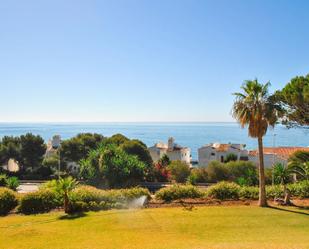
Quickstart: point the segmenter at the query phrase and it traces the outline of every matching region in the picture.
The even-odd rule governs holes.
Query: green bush
[[[191,185],[173,185],[165,188],[163,188],[156,192],[155,197],[157,199],[163,200],[168,202],[171,201],[180,199],[185,198],[198,198],[203,197],[204,194],[198,188]]]
[[[0,187],[5,187],[6,185],[7,179],[7,175],[5,174],[0,174]]]
[[[309,180],[304,180],[306,181],[303,181],[291,184],[288,185],[288,189],[291,191],[291,195],[294,196],[302,198],[308,198],[309,196]]]
[[[218,183],[208,188],[205,195],[211,198],[223,200],[230,199],[236,200],[239,199],[240,187],[240,186],[234,183],[226,182],[223,181],[223,182]]]
[[[6,181],[6,186],[11,189],[15,191],[16,191],[19,185],[20,185],[19,181],[17,177],[9,177]]]
[[[90,210],[94,211],[101,210],[105,210],[113,208],[125,208],[129,202],[140,197],[145,196],[149,199],[150,197],[150,192],[146,189],[139,187],[132,188],[128,189],[102,190],[96,188],[91,186],[83,185],[73,190],[70,196],[72,210],[76,210],[74,209],[80,210],[82,205],[83,211]],[[85,202],[86,206],[81,204]]]
[[[250,186],[244,186],[240,188],[239,196],[241,199],[245,199],[256,200],[259,198],[259,191],[258,187]]]
[[[268,185],[270,186],[266,186],[266,194],[267,198],[283,198],[284,196],[283,190],[283,186],[279,185]]]
[[[28,193],[22,196],[20,202],[20,204],[18,208],[19,212],[23,213],[24,214],[29,214],[42,213],[47,212],[57,207],[61,206],[61,203],[58,202],[56,196],[54,192],[49,190],[39,190],[39,191]]]
[[[168,167],[169,172],[170,170],[170,178],[178,183],[185,183],[187,179],[190,174],[190,169],[189,165],[184,162],[178,160],[176,161],[172,161]]]
[[[227,180],[229,179],[229,175],[230,175],[228,168],[224,164],[217,161],[211,161],[207,167],[207,172],[209,181],[212,182],[217,182]]]
[[[240,185],[250,186],[257,185],[258,183],[258,179],[257,168],[252,162],[244,161],[231,161],[225,164],[226,168],[227,167],[229,174],[229,180],[233,181],[239,184]]]
[[[192,184],[201,183],[206,183],[208,179],[207,167],[197,167],[192,169],[189,177],[188,178],[188,182]]]
[[[0,190],[0,215],[5,215],[15,208],[18,204],[18,201],[15,192],[9,189],[1,187]]]

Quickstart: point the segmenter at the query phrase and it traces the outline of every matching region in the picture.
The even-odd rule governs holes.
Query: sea
[[[217,122],[209,122],[205,123],[0,123],[0,137],[7,136],[18,136],[29,132],[43,137],[46,142],[54,135],[60,135],[62,139],[67,139],[72,137],[79,133],[83,133],[87,132],[94,133],[99,133],[105,136],[110,136],[114,134],[120,133],[131,139],[135,138],[144,142],[147,146],[151,146],[158,142],[167,142],[169,137],[174,137],[177,144],[191,148],[192,158],[196,161],[198,148],[204,145],[215,142],[224,143],[239,143],[246,144],[246,148],[250,150],[257,148],[257,140],[249,137],[247,129],[242,129],[237,123]],[[278,125],[273,129],[269,129],[264,138],[264,146],[302,146],[309,147],[309,130],[296,128],[288,129],[284,126]]]

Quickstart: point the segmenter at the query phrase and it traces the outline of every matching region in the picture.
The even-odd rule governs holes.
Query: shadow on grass
[[[80,212],[81,213],[69,214],[63,215],[58,218],[60,220],[72,220],[85,217],[88,215],[86,213]]]
[[[268,208],[277,210],[282,211],[298,214],[305,215],[305,216],[309,216],[309,213],[296,210],[287,209],[282,207],[269,206]],[[309,208],[309,207],[305,207],[291,206],[292,207],[299,208],[297,209],[304,210],[308,210]]]

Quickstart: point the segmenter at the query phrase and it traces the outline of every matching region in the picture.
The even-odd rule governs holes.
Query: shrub
[[[178,160],[176,161],[172,161],[168,167],[168,171],[169,169],[171,176],[170,174],[171,179],[177,182],[178,183],[182,183],[186,182],[187,179],[190,174],[190,170],[189,165],[184,162]]]
[[[57,202],[57,198],[54,192],[49,190],[39,190],[39,191],[28,193],[22,196],[19,207],[18,208],[21,213],[28,214],[42,213],[47,212],[61,205],[61,203]]]
[[[211,161],[208,166],[207,168],[208,178],[210,182],[217,182],[227,180],[229,179],[229,172],[227,167],[223,164],[217,161]]]
[[[309,180],[305,180],[305,181],[298,182],[291,184],[288,185],[288,188],[291,192],[292,196],[296,196],[302,198],[308,198],[309,196]]]
[[[272,185],[274,186],[268,185],[270,186],[266,186],[266,192],[267,198],[283,198],[284,196],[283,190],[283,186],[279,185]]]
[[[0,215],[5,215],[15,208],[18,205],[18,201],[15,192],[9,189],[0,187]]]
[[[127,189],[105,190],[101,190],[94,187],[83,185],[85,186],[80,186],[73,191],[70,196],[71,203],[71,209],[75,210],[81,210],[81,203],[87,204],[82,206],[84,211],[89,210],[95,211],[100,210],[105,210],[113,208],[125,208],[129,202],[142,196],[146,196],[148,200],[150,198],[150,194],[148,190],[143,188],[138,187]]]
[[[223,181],[212,186],[207,189],[206,194],[209,197],[222,200],[230,199],[234,199],[235,200],[239,199],[240,188],[238,184],[226,182]]]
[[[243,161],[231,161],[225,164],[226,168],[227,167],[229,174],[229,180],[233,181],[239,184],[240,185],[244,185],[248,186],[257,185],[258,183],[257,167],[251,162]]]
[[[204,194],[198,188],[191,185],[173,185],[168,187],[160,189],[161,190],[157,191],[155,195],[156,199],[159,199],[170,202],[168,201],[176,200],[184,198],[198,198],[203,197]]]
[[[239,197],[242,199],[246,199],[257,200],[259,197],[259,191],[258,187],[250,186],[243,186],[242,188],[241,186],[239,193]]]
[[[226,163],[232,161],[237,161],[238,157],[237,155],[233,153],[229,153],[229,155],[228,153],[224,161]]]
[[[20,185],[19,181],[17,177],[9,177],[6,181],[6,186],[11,189],[15,191],[16,191],[19,185]]]
[[[0,174],[0,187],[5,187],[6,186],[7,176],[6,174]]]
[[[189,177],[188,180],[191,184],[200,183],[206,183],[208,179],[207,167],[197,167],[192,169]]]

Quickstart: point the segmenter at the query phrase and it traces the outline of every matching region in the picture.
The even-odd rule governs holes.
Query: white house
[[[198,161],[199,166],[207,166],[210,162],[215,160],[217,161],[224,162],[228,154],[233,154],[237,156],[237,160],[242,160],[247,161],[248,159],[248,152],[245,148],[245,144],[231,144],[211,143],[209,144],[204,146],[198,149]]]
[[[191,158],[191,152],[190,148],[186,147],[181,147],[183,146],[178,145],[174,142],[174,138],[170,137],[168,140],[168,144],[161,142],[158,143],[153,146],[148,148],[149,151],[152,158],[154,162],[157,162],[165,153],[169,158],[171,160],[178,160],[188,163],[186,164],[190,164]]]
[[[309,152],[309,147],[265,147],[263,148],[264,160],[264,164],[265,168],[271,168],[274,164],[279,163],[286,165],[290,156],[297,151],[305,151]],[[259,159],[258,150],[253,150],[249,152],[249,161],[251,161],[258,165],[259,161]]]

